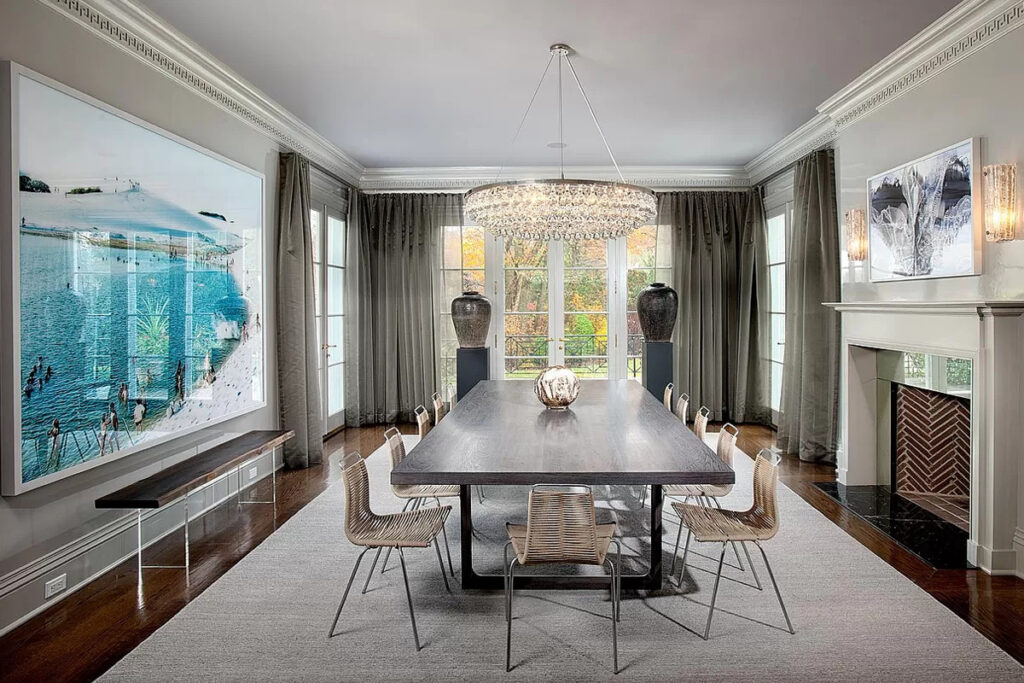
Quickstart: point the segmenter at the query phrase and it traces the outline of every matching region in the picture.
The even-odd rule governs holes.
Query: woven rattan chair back
[[[739,429],[731,423],[726,423],[722,428],[719,434],[717,445],[717,455],[722,461],[731,467],[733,466],[733,456],[734,450],[739,433]]]
[[[526,543],[522,564],[557,563],[599,564],[601,560],[598,553],[594,498],[591,490],[587,487],[562,487],[539,484],[532,489],[529,498]]]
[[[397,428],[391,426],[384,434],[390,456],[392,468],[397,467],[404,459],[406,455],[406,451],[403,439],[401,434]]]
[[[760,540],[770,539],[778,532],[779,522],[776,494],[777,488],[779,455],[767,449],[762,449],[758,454],[755,462],[753,478],[753,504],[744,520],[748,525],[759,529]]]
[[[435,392],[432,396],[432,402],[434,413],[434,425],[438,424],[447,412],[443,398],[439,392]]]
[[[675,408],[675,414],[685,425],[688,421],[688,415],[689,397],[687,393],[682,393],[676,403]]]
[[[421,439],[428,433],[431,427],[429,414],[427,410],[424,406],[420,405],[414,410],[418,428],[418,432]]]
[[[346,494],[345,513],[345,531],[348,538],[353,544],[363,545],[367,537],[365,533],[374,528],[377,517],[370,509],[369,478],[364,460],[358,452],[354,452],[345,456],[342,464],[343,470],[343,479]]]
[[[450,409],[454,408],[458,401],[457,390],[455,387],[450,387],[448,393],[449,405]]]
[[[674,383],[668,383],[664,389],[663,398],[663,402],[667,410],[672,411],[672,399],[674,387]]]
[[[710,411],[707,407],[703,406],[697,412],[693,425],[693,430],[697,437],[703,441],[705,437],[708,420],[710,415]]]

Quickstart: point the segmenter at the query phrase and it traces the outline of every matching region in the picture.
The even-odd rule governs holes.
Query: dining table
[[[654,590],[662,587],[662,486],[672,484],[734,484],[736,474],[713,450],[638,382],[631,380],[582,380],[578,398],[565,410],[549,410],[537,399],[531,380],[482,380],[420,440],[391,472],[392,485],[458,485],[460,489],[462,583],[464,589],[502,589],[503,575],[476,573],[473,564],[473,486],[504,486],[536,484],[650,486],[650,556],[646,574],[623,574],[622,588]],[[522,576],[523,588],[596,588],[607,585],[607,579],[594,576]]]

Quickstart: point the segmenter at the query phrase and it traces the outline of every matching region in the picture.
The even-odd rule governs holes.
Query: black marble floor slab
[[[892,492],[887,486],[847,486],[833,482],[820,482],[815,485],[850,511],[862,518],[894,540],[900,545],[937,569],[967,569],[974,568],[966,560],[968,533],[920,506]]]

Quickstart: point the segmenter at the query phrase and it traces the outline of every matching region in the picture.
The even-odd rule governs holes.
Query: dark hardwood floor
[[[383,426],[345,430],[327,441],[325,464],[310,469],[279,472],[277,514],[267,505],[236,506],[231,499],[194,522],[190,530],[193,567],[188,585],[181,570],[147,569],[143,589],[139,592],[135,561],[133,557],[0,639],[0,681],[78,681],[95,679],[179,611],[306,504],[341,477],[335,464],[340,454],[357,450],[367,455],[383,444]],[[980,571],[935,570],[812,486],[815,481],[834,481],[835,471],[831,466],[803,462],[786,457],[780,479],[815,508],[998,645],[1024,664],[1024,581],[1011,577],[992,577]],[[774,442],[774,431],[764,427],[743,424],[738,444],[743,451],[753,454]],[[178,563],[181,552],[181,532],[169,536],[147,550],[147,562]],[[262,482],[251,492],[254,497],[269,495],[269,482]],[[402,426],[403,432],[415,432],[413,426]]]

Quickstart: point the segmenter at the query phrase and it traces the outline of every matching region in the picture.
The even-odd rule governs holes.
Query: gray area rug
[[[755,590],[750,571],[740,572],[730,551],[709,641],[701,640],[718,548],[693,544],[682,589],[671,586],[656,594],[624,594],[619,635],[620,675],[613,676],[608,594],[604,591],[517,591],[511,673],[504,672],[505,625],[501,592],[463,592],[455,581],[452,595],[445,592],[433,548],[406,552],[422,650],[415,651],[397,556],[385,575],[376,574],[366,595],[358,593],[372,556],[368,552],[334,638],[326,635],[358,550],[346,540],[343,531],[344,487],[337,481],[106,674],[104,681],[367,681],[595,680],[858,681],[877,679],[904,681],[1024,681],[1024,670],[1013,659],[795,495],[780,485],[781,532],[766,546],[797,633],[789,634],[758,553],[752,553],[766,590]],[[499,571],[502,523],[525,515],[525,491],[485,486],[485,503],[474,508],[479,541],[477,571]],[[642,570],[647,548],[638,541],[649,514],[639,509],[636,489],[599,487],[594,493],[616,516],[623,531],[626,570]],[[389,492],[387,454],[379,452],[368,459],[375,511],[397,511],[402,506]],[[737,457],[737,488],[724,502],[727,507],[744,508],[750,503],[752,461]],[[673,512],[665,512],[666,563],[670,562],[676,531]],[[458,575],[457,505],[447,524]]]

